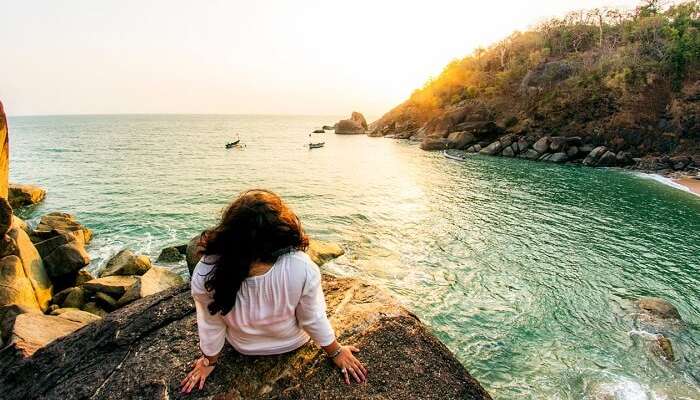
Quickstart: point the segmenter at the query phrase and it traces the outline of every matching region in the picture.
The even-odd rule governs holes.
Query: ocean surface
[[[11,151],[11,181],[37,184],[49,190],[44,204],[18,212],[31,222],[50,210],[72,212],[96,234],[88,249],[93,259],[89,269],[98,271],[109,257],[125,246],[155,259],[164,246],[181,244],[216,221],[222,208],[240,192],[250,188],[268,188],[278,193],[294,207],[312,237],[341,243],[348,253],[322,269],[341,275],[360,276],[391,291],[427,323],[496,399],[700,399],[700,198],[628,172],[541,163],[476,155],[464,163],[446,159],[438,152],[423,152],[415,145],[390,139],[325,134],[325,148],[308,150],[308,132],[341,117],[174,115],[124,115],[112,116],[10,117]],[[667,328],[676,354],[676,362],[661,361],[648,347],[654,330],[639,323],[632,302],[641,296],[660,296],[676,304],[686,324]],[[223,149],[238,134],[247,146],[244,150]],[[186,276],[184,263],[167,266]]]

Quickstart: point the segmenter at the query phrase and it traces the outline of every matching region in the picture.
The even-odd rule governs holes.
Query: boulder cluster
[[[27,357],[43,346],[84,326],[133,301],[183,283],[183,278],[167,269],[152,265],[148,257],[137,255],[128,250],[122,250],[110,259],[96,279],[86,269],[90,262],[90,256],[84,247],[92,240],[92,231],[78,222],[72,214],[55,212],[43,215],[33,229],[14,215],[9,204],[4,198],[0,198],[0,230],[3,236],[0,244],[0,341],[2,347],[22,357]]]
[[[427,120],[419,118],[420,113],[408,107],[398,107],[370,125],[368,136],[402,139],[419,142],[422,150],[440,150],[453,149],[466,152],[497,156],[522,158],[530,160],[560,163],[572,163],[595,167],[624,167],[664,174],[679,172],[700,177],[700,154],[691,153],[672,156],[668,155],[657,156],[661,151],[652,151],[660,146],[656,136],[650,137],[633,132],[621,131],[617,135],[607,131],[602,127],[588,131],[551,134],[551,130],[543,129],[540,122],[521,116],[501,116],[492,108],[482,103],[465,101],[459,104],[447,107],[439,114]]]

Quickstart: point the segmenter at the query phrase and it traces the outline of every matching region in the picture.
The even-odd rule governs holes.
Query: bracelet
[[[333,359],[338,356],[341,352],[343,348],[342,346],[339,346],[338,349],[337,349],[330,354],[326,355],[331,359]]]

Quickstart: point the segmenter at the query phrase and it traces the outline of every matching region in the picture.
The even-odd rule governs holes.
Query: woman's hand
[[[367,379],[367,370],[363,364],[352,354],[360,351],[359,349],[353,346],[342,346],[339,354],[333,358],[333,361],[336,366],[340,368],[344,376],[345,383],[350,385],[350,375],[359,383],[364,383]]]
[[[209,365],[209,360],[203,356],[195,361],[193,368],[181,382],[181,393],[190,393],[194,387],[199,386],[199,390],[203,389],[205,382],[207,378],[215,368],[215,365]]]

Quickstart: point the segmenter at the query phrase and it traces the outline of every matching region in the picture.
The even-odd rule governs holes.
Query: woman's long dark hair
[[[308,239],[298,218],[279,196],[267,190],[255,189],[243,193],[225,209],[220,222],[216,227],[204,233],[201,243],[204,255],[218,256],[215,265],[205,279],[205,288],[213,294],[213,301],[208,305],[209,312],[213,315],[217,313],[226,314],[234,307],[237,293],[244,280],[248,277],[251,265],[256,262],[274,263],[280,255],[293,250],[306,250],[308,246]]]

